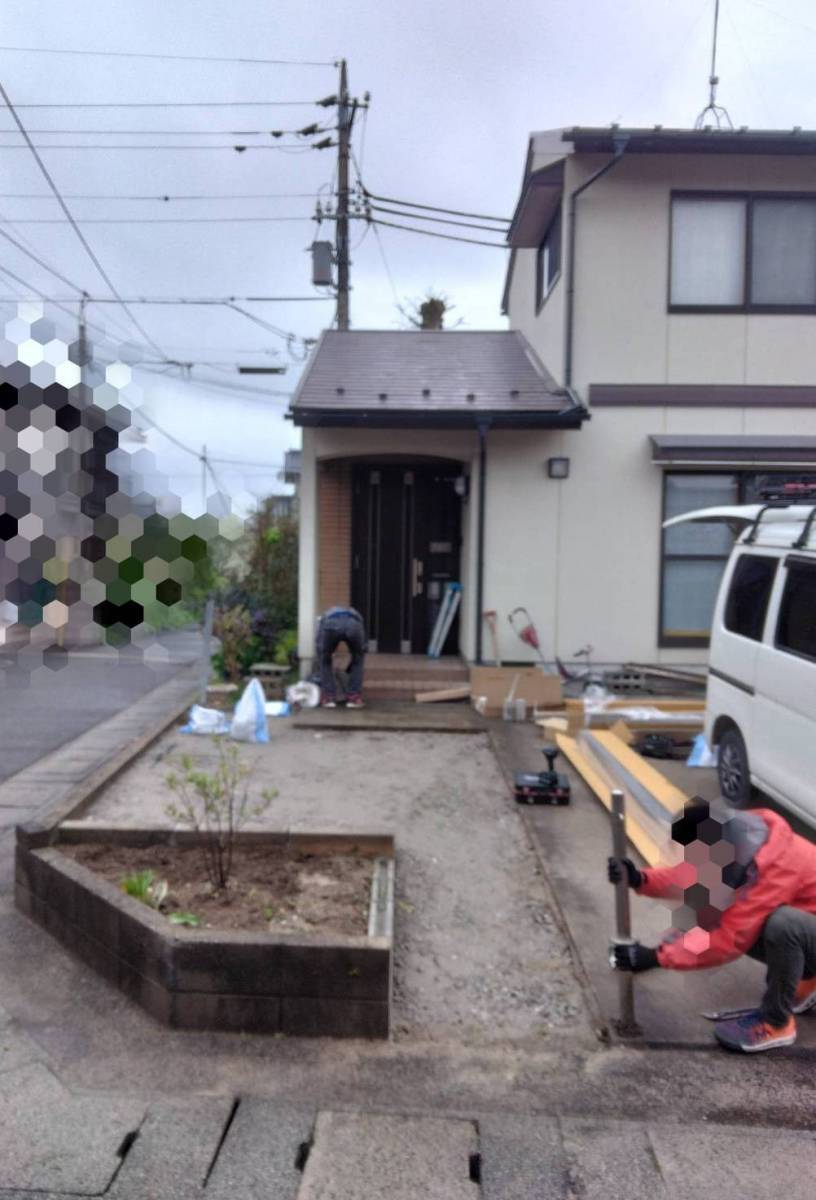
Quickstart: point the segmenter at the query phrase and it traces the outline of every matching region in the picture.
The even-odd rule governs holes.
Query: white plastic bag
[[[247,685],[234,709],[229,735],[235,740],[247,742],[266,743],[269,739],[265,708],[266,701],[263,689],[258,679],[253,678]]]
[[[225,734],[230,732],[230,718],[220,710],[207,708],[194,703],[189,712],[187,724],[179,731],[183,733],[202,734]]]

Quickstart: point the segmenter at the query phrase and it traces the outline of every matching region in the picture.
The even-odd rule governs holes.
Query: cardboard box
[[[502,716],[504,702],[518,679],[512,697],[526,701],[528,709],[528,717],[532,717],[533,707],[554,707],[562,702],[562,686],[559,676],[546,674],[537,667],[472,667],[470,674],[470,694],[473,705],[486,717],[493,718]]]

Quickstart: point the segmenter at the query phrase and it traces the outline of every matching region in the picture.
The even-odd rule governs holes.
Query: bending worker
[[[767,808],[737,812],[694,797],[672,826],[672,839],[684,847],[684,861],[674,867],[638,869],[630,859],[608,859],[608,878],[615,884],[625,875],[628,883],[638,894],[672,901],[688,915],[686,931],[672,930],[655,949],[636,943],[614,947],[616,968],[636,972],[653,969],[693,970],[723,965],[745,954],[767,965],[766,989],[759,1007],[715,1024],[714,1035],[725,1048],[750,1053],[792,1044],[796,1038],[796,1015],[816,1008],[816,845],[796,834],[781,816]]]
[[[345,643],[351,655],[351,659],[348,670],[349,680],[346,692],[346,708],[364,708],[362,697],[363,666],[367,643],[366,632],[362,616],[355,609],[348,607],[331,607],[319,617],[316,638],[316,652],[320,670],[321,692],[321,703],[323,707],[336,708],[336,686],[333,662],[333,656],[340,643]]]

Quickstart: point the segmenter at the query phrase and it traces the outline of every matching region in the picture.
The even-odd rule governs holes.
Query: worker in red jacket
[[[672,839],[684,847],[684,861],[675,867],[638,869],[630,859],[609,858],[608,877],[615,884],[626,874],[627,882],[638,894],[677,902],[680,929],[674,929],[655,949],[635,943],[615,947],[615,967],[637,972],[655,968],[693,970],[722,965],[747,954],[767,965],[766,989],[759,1008],[715,1025],[715,1037],[727,1048],[749,1053],[792,1044],[797,1036],[794,1016],[816,1008],[816,845],[796,834],[782,816],[765,808],[735,813],[695,797],[672,826]]]

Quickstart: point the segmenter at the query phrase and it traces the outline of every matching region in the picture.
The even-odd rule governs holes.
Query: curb
[[[568,945],[577,981],[588,1010],[589,1017],[593,1032],[600,1042],[606,1045],[612,1044],[641,1045],[641,1040],[619,1039],[610,1021],[604,1016],[596,993],[565,914],[550,880],[547,863],[527,810],[513,801],[513,808],[519,816],[539,866],[542,882],[559,929]],[[512,778],[505,763],[500,729],[490,728],[486,730],[490,746],[509,794],[513,798]]]
[[[187,711],[197,692],[197,683],[190,678],[189,686],[183,691],[183,701],[176,700],[140,734],[121,745],[104,761],[68,788],[67,792],[32,820],[15,826],[17,844],[32,849],[50,844],[60,823],[81,816],[101,790],[117,776],[140,754]],[[180,679],[197,673],[197,668],[186,668],[170,681],[160,685],[108,719],[115,721],[137,705],[145,702],[162,689],[177,691]],[[4,787],[27,772],[34,774],[54,755],[59,755],[64,747],[60,748],[5,782]],[[94,726],[73,743],[74,748],[85,738],[97,734],[103,722]]]

